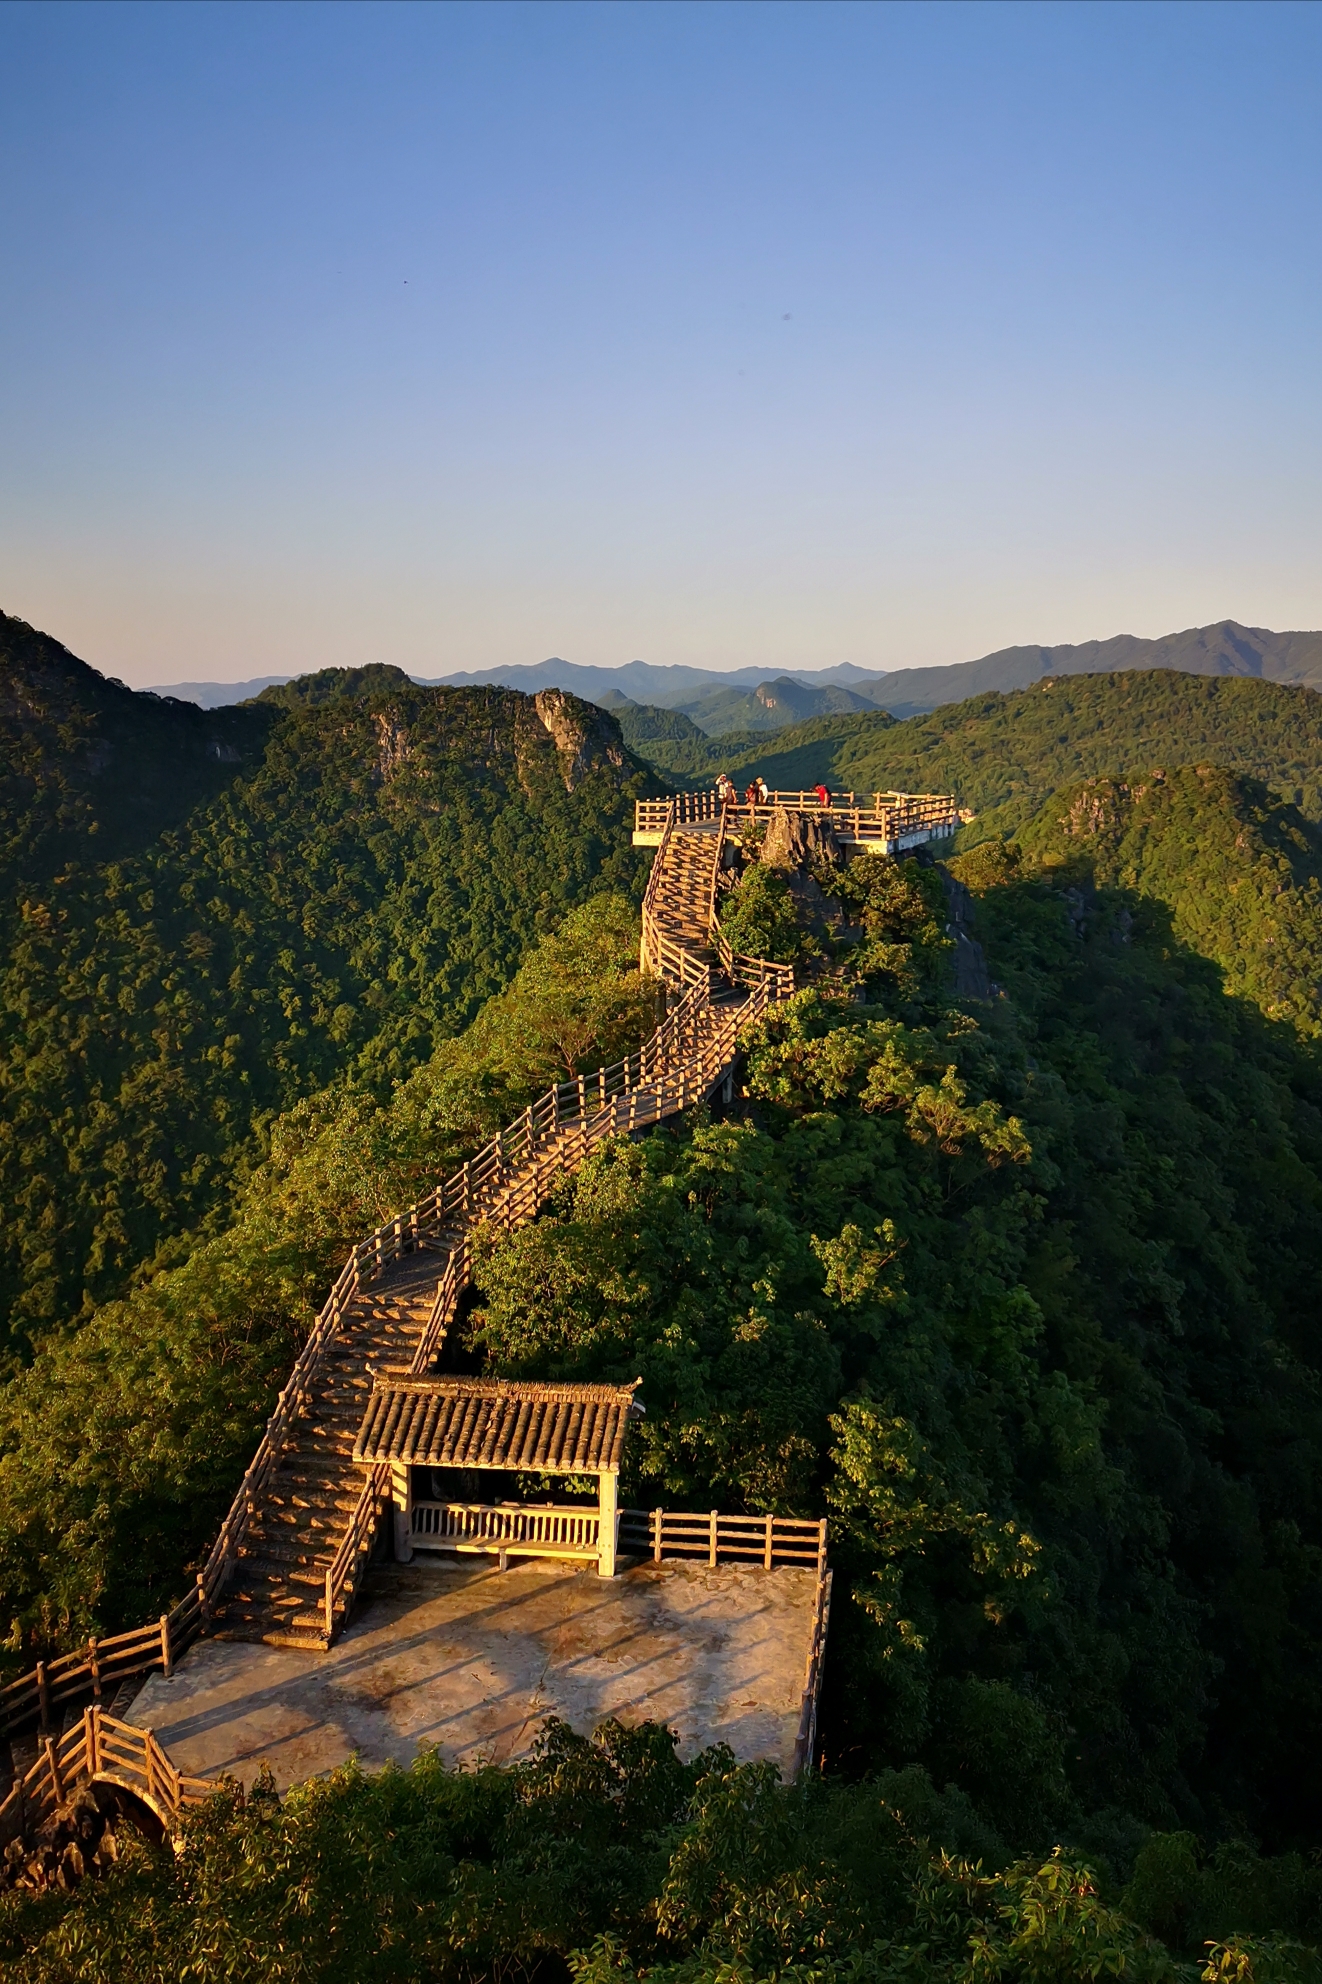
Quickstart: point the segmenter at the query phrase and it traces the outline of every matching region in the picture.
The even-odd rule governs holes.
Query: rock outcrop
[[[778,806],[774,810],[768,823],[759,858],[768,865],[802,872],[814,867],[837,864],[841,858],[840,846],[828,820],[812,813]]]
[[[554,742],[566,790],[572,792],[587,775],[604,761],[618,769],[625,764],[626,756],[618,724],[610,715],[560,689],[550,688],[538,692],[532,700],[539,720]]]

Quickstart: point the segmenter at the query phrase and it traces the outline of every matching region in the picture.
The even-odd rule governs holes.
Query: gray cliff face
[[[538,718],[554,743],[566,790],[572,792],[583,779],[604,763],[620,769],[625,764],[626,756],[618,723],[614,717],[560,689],[548,688],[537,693],[532,699]]]

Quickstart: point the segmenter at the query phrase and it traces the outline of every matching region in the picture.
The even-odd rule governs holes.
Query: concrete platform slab
[[[325,1654],[208,1639],[195,1644],[170,1680],[153,1675],[132,1707],[133,1722],[153,1729],[180,1769],[195,1776],[228,1773],[250,1783],[264,1761],[282,1790],[356,1756],[366,1768],[409,1763],[423,1743],[434,1744],[447,1764],[512,1761],[528,1754],[544,1718],[558,1714],[583,1734],[612,1714],[629,1723],[654,1717],[675,1729],[685,1758],[713,1741],[727,1741],[741,1760],[768,1758],[789,1776],[813,1622],[815,1571],[669,1563],[637,1565],[608,1580],[573,1567],[532,1560],[508,1569],[439,1560],[388,1567],[372,1576],[361,1611],[333,1649]]]

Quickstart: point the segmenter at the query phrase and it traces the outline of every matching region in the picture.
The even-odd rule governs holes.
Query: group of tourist
[[[744,795],[744,803],[749,806],[766,805],[770,799],[770,791],[764,779],[759,774],[749,782]],[[723,805],[735,805],[739,803],[737,788],[728,774],[722,771],[717,777],[716,786],[717,795]],[[814,788],[819,805],[824,808],[829,808],[832,802],[831,792],[822,782]]]

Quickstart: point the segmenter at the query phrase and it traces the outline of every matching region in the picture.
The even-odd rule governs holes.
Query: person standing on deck
[[[726,772],[722,771],[716,781],[716,790],[719,801],[723,805],[733,805],[737,803],[737,792],[732,780]]]
[[[831,801],[831,792],[823,783],[818,783],[815,790],[819,805],[823,808],[829,808]]]

